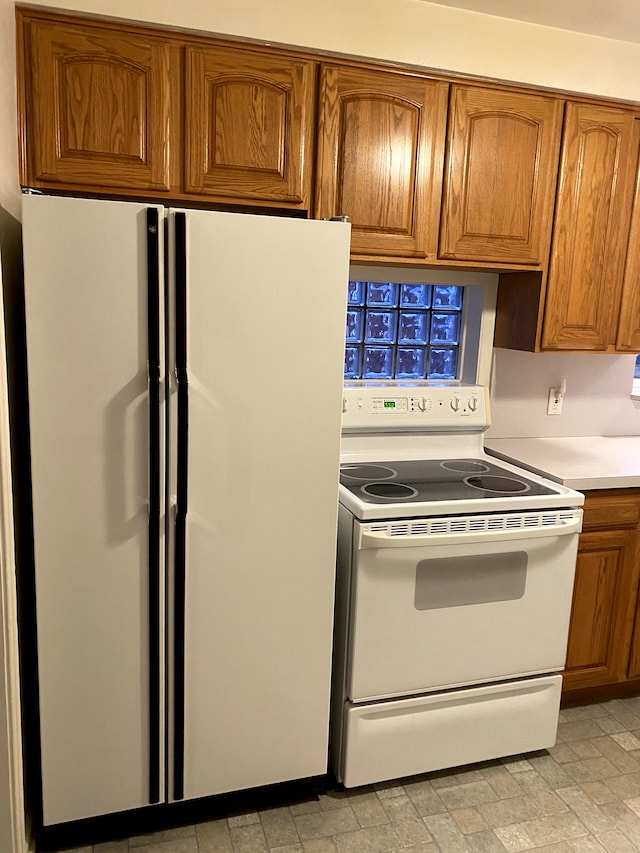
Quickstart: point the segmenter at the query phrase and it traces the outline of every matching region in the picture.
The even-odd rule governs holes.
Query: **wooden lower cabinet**
[[[580,536],[566,664],[563,687],[565,696],[577,691],[592,689],[595,696],[599,689],[619,686],[622,690],[629,681],[640,676],[640,622],[637,618],[638,585],[640,573],[640,490],[613,490],[587,492],[584,510],[583,532]]]

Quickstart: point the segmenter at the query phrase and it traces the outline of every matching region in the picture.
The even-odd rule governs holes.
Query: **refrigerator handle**
[[[160,560],[161,478],[160,470],[161,459],[160,316],[160,272],[159,211],[155,208],[147,208],[147,253],[148,389],[149,411],[149,507],[148,540],[149,633],[149,803],[158,803],[160,799],[160,768],[161,704],[160,699],[161,669],[160,644],[161,638],[160,615]]]
[[[187,514],[189,397],[187,365],[186,223],[186,213],[177,211],[174,216],[175,278],[175,347],[176,357],[175,372],[177,384],[177,454],[174,580],[175,623],[174,628],[174,764],[173,796],[176,801],[184,797],[184,735],[185,649],[185,584],[186,562],[186,518]]]

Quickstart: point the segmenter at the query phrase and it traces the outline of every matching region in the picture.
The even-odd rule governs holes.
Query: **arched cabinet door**
[[[168,41],[160,37],[115,29],[97,24],[39,20],[25,20],[26,120],[21,129],[29,186],[71,185],[91,188],[126,187],[131,190],[166,191],[170,186],[169,153],[174,130],[170,120],[170,77],[171,53]]]
[[[615,346],[625,260],[628,242],[640,135],[640,126],[632,110],[570,102],[567,106],[557,202],[547,288],[542,341],[544,350],[576,350],[611,351]]]
[[[388,71],[375,71],[336,65],[323,65],[320,76],[318,149],[315,214],[318,219],[347,214],[352,225],[352,255],[433,259],[436,255],[446,121],[448,85],[422,77]]]
[[[186,89],[185,93],[186,147],[185,188],[186,192],[227,199],[260,201],[281,205],[308,208],[310,204],[310,189],[314,96],[314,63],[273,53],[245,51],[234,48],[197,46],[186,48]]]
[[[548,256],[562,122],[563,102],[557,98],[467,86],[453,86],[452,90],[439,257],[450,259],[490,261],[521,264],[544,264]]]
[[[635,198],[623,285],[616,344],[616,350],[623,352],[640,352],[640,287],[638,283],[640,279],[640,170],[637,177]],[[635,124],[640,126],[640,119],[636,119]],[[639,632],[639,653],[640,651],[640,630]],[[640,662],[640,653],[637,661]]]

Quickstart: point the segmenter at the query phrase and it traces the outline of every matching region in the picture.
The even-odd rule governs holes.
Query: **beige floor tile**
[[[533,797],[526,796],[479,805],[479,812],[487,823],[488,828],[493,829],[497,827],[521,823],[526,820],[542,816],[542,814],[536,805]]]
[[[532,769],[532,764],[526,759],[510,760],[508,759],[503,762],[505,767],[510,773],[515,774],[528,771]]]
[[[615,733],[611,735],[612,739],[628,752],[640,749],[640,739],[633,733],[627,731],[620,733]]]
[[[273,808],[275,809],[264,810],[260,812],[260,820],[268,846],[271,848],[275,847],[295,844],[300,841],[292,815],[288,807]]]
[[[601,735],[601,729],[598,724],[598,720],[582,720],[573,722],[560,722],[558,726],[558,734],[557,738],[558,742],[568,742],[589,739]]]
[[[571,810],[581,821],[590,833],[594,835],[615,828],[615,823],[599,806],[595,805],[582,789],[578,785],[569,788],[559,789],[557,793]]]
[[[446,788],[439,788],[438,794],[447,809],[456,809],[476,806],[485,803],[497,801],[499,798],[496,792],[486,779],[482,778],[482,781],[474,781]]]
[[[363,828],[385,824],[389,822],[389,819],[380,800],[375,792],[369,792],[349,797],[349,803],[355,814],[361,828]]]
[[[608,734],[619,733],[627,730],[625,726],[616,719],[610,716],[608,716],[597,719],[597,723],[604,733]]]
[[[599,757],[603,754],[596,745],[601,736],[597,736],[589,740],[582,740],[572,741],[565,744],[570,751],[574,753],[574,761],[576,758],[580,760]],[[556,756],[550,751],[553,757],[558,760]],[[602,739],[606,740],[606,736]]]
[[[606,783],[619,800],[623,800],[635,797],[640,795],[640,773],[634,773],[615,776],[607,779]]]
[[[305,853],[302,843],[296,843],[283,846],[275,847],[270,848],[270,853]]]
[[[617,801],[615,802],[606,804],[600,807],[603,812],[612,819],[616,828],[623,832],[640,850],[640,817],[631,810],[624,802]]]
[[[522,774],[511,774],[501,763],[488,767],[482,770],[482,775],[489,783],[500,799],[522,796],[523,792],[523,788],[520,784],[519,779]]]
[[[607,714],[606,710],[600,703],[593,703],[584,705],[561,709],[560,714],[560,721],[564,722],[584,720],[597,718]]]
[[[571,761],[575,761],[577,756],[571,745],[567,743],[557,743],[555,746],[548,750],[549,753],[554,760],[560,764],[566,763]]]
[[[580,783],[590,781],[605,780],[617,776],[620,772],[608,758],[602,756],[598,758],[591,758],[563,765],[563,769],[575,782]]]
[[[532,767],[549,785],[553,789],[561,787],[567,787],[575,782],[564,769],[567,765],[560,766],[549,754],[537,756],[531,759],[531,763]]]
[[[222,819],[201,823],[196,825],[196,834],[199,853],[233,853],[233,847],[230,830],[226,819]]]
[[[381,800],[389,798],[405,796],[406,792],[404,786],[396,784],[393,782],[385,782],[383,783],[378,783],[373,786],[377,795]]]
[[[332,838],[321,838],[317,839],[310,839],[303,841],[303,848],[306,853],[337,853],[337,848]]]
[[[568,812],[550,817],[532,819],[522,822],[527,834],[534,842],[535,846],[549,845],[557,842],[589,834],[586,828],[576,815]]]
[[[582,837],[571,839],[567,842],[575,853],[605,853],[605,849],[596,838],[589,836],[582,836]]]
[[[235,827],[231,827],[230,831],[233,848],[234,853],[268,853],[268,847],[261,823]]]
[[[414,805],[406,794],[402,797],[388,798],[382,801],[384,809],[389,821],[394,828],[403,846],[413,846],[431,842],[431,836],[424,822],[418,814]]]
[[[608,853],[636,853],[636,848],[630,840],[618,830],[611,830],[596,837]]]
[[[594,738],[592,742],[596,745],[600,752],[612,762],[621,773],[628,773],[640,771],[640,765],[636,759],[615,740],[613,735]]]
[[[461,832],[465,835],[482,832],[490,828],[488,822],[477,807],[451,810],[451,815],[456,823]]]
[[[403,786],[412,803],[413,803],[419,816],[423,817],[434,814],[446,812],[446,808],[438,793],[428,781],[420,781],[422,782],[410,783],[405,782]]]
[[[535,845],[522,824],[512,824],[512,825],[496,828],[493,831],[505,850],[509,853],[518,853],[524,850],[532,849]]]
[[[386,853],[400,847],[400,841],[393,827],[389,825],[383,825],[362,829],[352,832],[338,834],[333,838],[339,853]]]
[[[360,826],[352,808],[348,806],[315,813],[294,816],[294,822],[300,838],[302,840],[331,836],[346,832],[360,830]]]
[[[444,853],[468,853],[471,849],[464,835],[450,814],[436,814],[424,818],[426,826],[440,850]]]
[[[367,787],[363,787],[357,789],[329,790],[325,793],[319,795],[318,800],[321,811],[328,811],[343,808],[348,805],[349,799],[353,796],[358,796],[374,789]]]
[[[594,781],[590,782],[581,783],[581,787],[593,802],[597,805],[601,805],[605,803],[614,801],[617,797],[606,782],[602,781]]]
[[[468,844],[475,853],[504,853],[505,848],[496,835],[492,830],[486,830],[484,831],[467,835],[466,838]]]

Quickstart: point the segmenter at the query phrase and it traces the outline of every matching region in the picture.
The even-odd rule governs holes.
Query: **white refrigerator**
[[[326,772],[333,609],[338,475],[349,228],[348,223],[194,210],[175,210],[135,203],[28,195],[23,198],[25,290],[43,825],[48,826],[90,817],[320,775]]]

